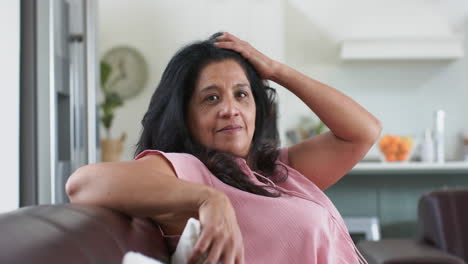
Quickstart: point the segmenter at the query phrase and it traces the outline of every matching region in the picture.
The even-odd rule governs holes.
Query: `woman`
[[[66,186],[71,202],[100,205],[116,209],[135,216],[151,216],[158,224],[173,250],[188,218],[193,217],[200,219],[202,231],[190,260],[193,264],[204,252],[208,252],[206,263],[326,263],[358,263],[365,262],[355,248],[340,215],[323,191],[335,183],[353,167],[368,151],[380,134],[381,126],[378,120],[353,100],[335,89],[310,78],[264,55],[247,43],[228,33],[218,33],[206,41],[195,43],[180,50],[170,61],[152,98],[147,112],[142,120],[143,129],[134,161],[92,164],[78,169],[70,178]],[[288,148],[278,149],[279,142],[275,119],[274,90],[268,87],[265,80],[271,80],[286,88],[297,96],[330,128],[329,132],[313,137]]]

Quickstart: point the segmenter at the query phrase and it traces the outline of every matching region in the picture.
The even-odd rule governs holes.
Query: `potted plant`
[[[114,118],[114,112],[116,108],[123,106],[123,101],[121,97],[118,93],[110,91],[107,87],[107,83],[112,72],[112,68],[109,64],[105,62],[101,62],[100,66],[101,72],[101,89],[104,95],[104,99],[100,106],[102,113],[100,120],[102,123],[106,131],[106,138],[101,139],[101,160],[105,162],[108,161],[119,161],[121,154],[123,150],[123,144],[127,136],[125,132],[121,135],[120,139],[113,139],[111,135],[111,128]]]

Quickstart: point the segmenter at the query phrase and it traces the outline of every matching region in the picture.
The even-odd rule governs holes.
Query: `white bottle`
[[[433,142],[431,129],[426,129],[425,131],[423,140],[421,146],[421,161],[424,162],[434,162],[434,146]]]
[[[445,139],[444,141],[445,135],[445,113],[443,110],[439,110],[435,112],[434,119],[434,141],[435,157],[435,161],[438,163],[444,163],[445,161]]]

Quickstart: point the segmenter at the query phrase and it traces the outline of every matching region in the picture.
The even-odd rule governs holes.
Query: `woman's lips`
[[[218,132],[230,134],[233,134],[238,132],[242,130],[242,127],[240,126],[227,126],[222,129],[218,130]]]

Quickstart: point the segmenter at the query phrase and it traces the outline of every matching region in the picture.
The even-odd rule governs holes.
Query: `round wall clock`
[[[110,75],[105,85],[104,90],[108,92],[116,92],[123,99],[127,99],[135,96],[145,87],[148,77],[148,66],[143,56],[134,48],[126,46],[120,46],[111,49],[103,56],[102,60],[110,65],[111,69]]]

